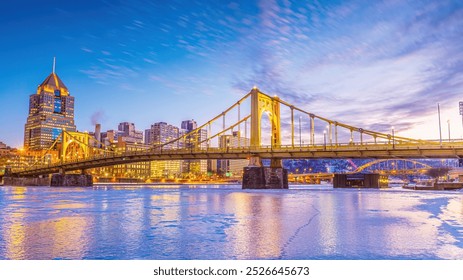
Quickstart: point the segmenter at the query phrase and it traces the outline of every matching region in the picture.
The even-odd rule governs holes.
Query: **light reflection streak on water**
[[[85,259],[303,259],[311,258],[332,259],[400,259],[404,258],[417,259],[463,259],[463,193],[360,190],[314,189],[250,191],[241,190],[237,187],[177,186],[132,186],[81,188],[26,188],[6,187],[0,188],[0,223],[0,259],[52,259],[56,258]]]
[[[336,228],[339,222],[337,218],[336,212],[332,213],[332,209],[336,209],[336,202],[333,196],[325,196],[316,207],[315,205],[312,206],[321,212],[329,215],[323,215],[323,217],[319,217],[319,223],[317,235],[320,236],[319,240],[323,253],[323,254],[330,255],[335,253],[337,249],[337,245],[336,241],[338,237],[339,230]]]
[[[25,228],[23,225],[23,221],[25,214],[23,209],[22,211],[12,212],[11,215],[13,219],[19,222],[11,224],[2,223],[2,226],[9,227],[9,229],[4,232],[5,246],[6,254],[6,258],[11,259],[23,259],[25,256],[24,242],[25,240]],[[24,199],[25,195],[24,195],[27,189],[24,187],[18,187],[11,190],[11,200],[15,201]],[[5,211],[6,209],[2,207],[2,211]]]
[[[274,258],[278,258],[281,253],[281,227],[286,221],[280,219],[279,213],[281,200],[275,197],[275,195],[267,196],[262,195],[257,192],[255,193],[237,193],[229,194],[227,198],[227,203],[225,206],[227,210],[234,213],[237,224],[227,230],[233,249],[233,254],[237,259],[246,258],[255,258],[259,259]]]
[[[88,208],[88,205],[61,200],[50,203],[53,198],[53,194],[45,200],[41,200],[42,207],[36,207],[36,205],[29,205],[33,202],[37,202],[37,193],[28,188],[19,187],[12,189],[10,200],[18,203],[12,203],[13,209],[2,208],[9,214],[7,219],[2,218],[2,230],[5,247],[4,258],[9,259],[52,259],[62,257],[76,259],[82,258],[85,249],[86,241],[85,232],[89,227],[88,219],[85,217],[73,217],[66,216],[40,220],[34,219],[37,214],[35,211],[51,213],[57,213],[56,209],[63,211],[71,211],[75,209],[81,209]]]

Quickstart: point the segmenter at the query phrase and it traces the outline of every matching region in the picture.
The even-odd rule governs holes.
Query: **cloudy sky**
[[[458,110],[458,102],[463,99],[463,0],[423,1],[294,1],[263,0],[259,1],[98,1],[19,1],[0,2],[0,57],[2,66],[0,72],[0,141],[19,148],[23,143],[23,131],[28,111],[28,98],[51,72],[53,57],[57,59],[56,71],[75,97],[76,123],[80,131],[93,130],[93,122],[100,122],[104,130],[117,128],[117,123],[125,121],[134,122],[139,130],[144,130],[152,123],[164,121],[177,125],[184,119],[195,119],[200,123],[205,122],[235,102],[255,85],[264,92],[281,98],[315,114],[363,128],[388,133],[393,125],[398,135],[420,138],[439,138],[437,104],[442,108],[442,136],[448,137],[447,119],[450,119],[452,138],[463,137],[462,120]]]

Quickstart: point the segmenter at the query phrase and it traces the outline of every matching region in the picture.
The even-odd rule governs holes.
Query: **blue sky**
[[[2,63],[0,78],[0,141],[19,148],[23,143],[23,131],[28,109],[28,97],[51,72],[53,56],[57,58],[56,71],[76,100],[76,124],[80,131],[93,130],[93,122],[101,122],[103,130],[115,129],[120,121],[134,122],[140,131],[154,122],[164,121],[177,125],[184,119],[194,119],[201,123],[221,112],[256,85],[263,91],[281,98],[319,115],[353,125],[386,133],[393,125],[400,135],[421,138],[438,138],[437,103],[441,104],[443,132],[447,136],[446,119],[450,119],[452,138],[463,136],[461,118],[458,114],[458,102],[463,99],[463,1],[270,1],[96,1],[3,1],[0,5],[0,58]]]

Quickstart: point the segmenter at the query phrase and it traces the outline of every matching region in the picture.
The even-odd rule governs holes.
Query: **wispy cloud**
[[[369,129],[388,132],[392,124],[403,132],[423,122],[426,116],[435,112],[435,103],[453,104],[462,90],[463,51],[463,4],[458,1],[417,1],[413,2],[393,1],[368,2],[356,1],[333,3],[329,1],[295,1],[259,0],[256,5],[241,1],[221,5],[214,3],[192,2],[192,9],[184,9],[174,2],[167,7],[148,2],[146,8],[153,13],[161,11],[167,16],[159,18],[143,16],[139,7],[144,5],[128,4],[113,8],[115,14],[131,14],[132,18],[123,22],[119,27],[108,31],[110,38],[125,37],[111,47],[103,48],[86,47],[81,49],[95,56],[96,63],[81,71],[99,83],[107,85],[116,84],[122,89],[127,89],[128,81],[134,78],[147,80],[175,96],[223,94],[223,87],[235,95],[244,94],[254,86],[271,95],[277,94],[283,99],[306,110],[330,119]],[[171,59],[166,62],[166,55]]]
[[[94,79],[97,83],[107,85],[112,84],[116,81],[120,82],[124,82],[129,81],[138,75],[137,69],[132,68],[120,65],[116,62],[111,62],[111,60],[100,59],[100,64],[96,64],[92,66],[88,69],[81,70],[81,72],[87,75],[92,79]]]
[[[236,88],[244,88],[257,84],[262,90],[277,94],[288,101],[310,111],[329,118],[369,129],[388,131],[393,123],[403,131],[423,121],[424,116],[434,111],[436,102],[455,102],[463,88],[462,82],[463,58],[463,4],[456,1],[410,3],[388,1],[365,6],[358,2],[342,3],[334,6],[330,4],[310,4],[305,8],[290,2],[262,1],[259,5],[260,25],[251,28],[241,42],[247,41],[250,47],[247,52],[248,58],[252,60],[252,71],[246,76],[235,79],[231,85]]]
[[[81,47],[81,50],[87,53],[93,53],[93,50],[90,49],[85,47]]]

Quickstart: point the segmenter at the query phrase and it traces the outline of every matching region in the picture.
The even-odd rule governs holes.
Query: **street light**
[[[326,130],[323,131],[324,135],[324,150],[326,150]]]
[[[393,149],[395,149],[395,145],[394,132],[394,126],[392,126],[391,130],[392,128],[392,139]]]

